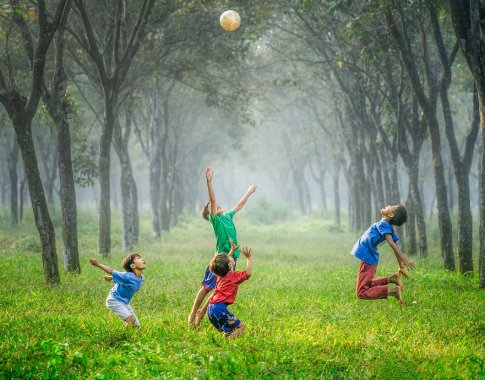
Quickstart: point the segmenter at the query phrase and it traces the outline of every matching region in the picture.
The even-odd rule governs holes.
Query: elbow
[[[252,272],[246,272],[246,276],[248,280],[252,275]]]

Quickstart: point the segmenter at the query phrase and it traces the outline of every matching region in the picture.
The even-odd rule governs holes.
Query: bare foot
[[[243,333],[245,329],[245,325],[242,323],[229,333],[225,334],[225,337],[228,339],[235,339],[235,338]]]
[[[198,327],[200,324],[205,314],[206,313],[202,310],[198,310],[195,317],[194,323],[194,327]]]
[[[188,324],[189,328],[195,328],[195,316],[194,314],[190,314],[188,317]]]
[[[400,279],[400,276],[401,274],[399,270],[398,272],[396,272],[392,275],[387,278],[387,282],[389,283],[393,283],[402,288],[403,288],[403,285]]]

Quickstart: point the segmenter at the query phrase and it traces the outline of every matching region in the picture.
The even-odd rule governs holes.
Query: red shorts
[[[362,261],[359,271],[356,286],[356,294],[359,299],[386,299],[388,291],[387,277],[374,278],[377,269],[377,265],[368,264]]]

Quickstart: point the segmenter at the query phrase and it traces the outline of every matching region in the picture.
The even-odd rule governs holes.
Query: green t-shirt
[[[231,247],[229,240],[230,238],[237,246],[237,238],[236,229],[234,224],[232,220],[235,214],[235,210],[231,210],[227,213],[222,215],[215,215],[209,214],[209,219],[213,227],[216,238],[216,252],[221,253],[230,253]],[[233,257],[238,258],[240,254],[239,247],[234,253]]]

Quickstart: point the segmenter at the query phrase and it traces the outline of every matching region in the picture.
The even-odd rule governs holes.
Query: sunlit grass
[[[387,379],[448,378],[476,379],[485,377],[485,293],[478,289],[478,278],[443,272],[436,248],[428,260],[415,259],[417,267],[404,289],[405,306],[401,308],[394,299],[379,301],[357,301],[354,295],[355,279],[359,262],[348,254],[356,238],[352,233],[337,232],[331,222],[301,220],[268,226],[255,225],[242,217],[237,224],[240,243],[252,247],[254,255],[254,275],[249,281],[240,286],[237,302],[230,309],[248,326],[245,334],[235,341],[226,341],[205,319],[198,331],[187,330],[186,320],[206,265],[212,254],[214,242],[210,225],[202,220],[185,220],[157,243],[151,242],[149,221],[142,220],[142,240],[137,248],[147,261],[146,282],[131,302],[143,327],[126,331],[118,318],[110,313],[103,304],[111,285],[104,281],[102,272],[87,263],[96,250],[95,222],[83,214],[80,229],[82,272],[79,276],[63,274],[60,286],[44,285],[40,253],[30,251],[35,230],[30,226],[0,234],[0,255],[3,265],[0,276],[3,287],[0,299],[0,378],[89,378],[110,379],[185,378],[214,379],[222,378]],[[103,262],[119,270],[122,256],[119,244],[119,226],[113,226],[113,256]],[[397,268],[391,250],[383,249],[378,274],[390,274]],[[245,269],[245,260],[240,258],[237,269]]]

